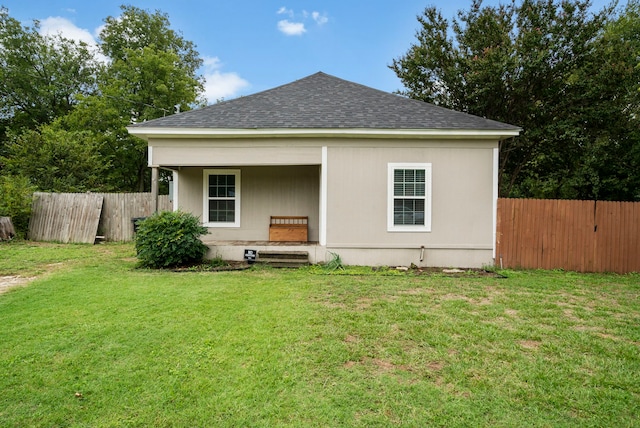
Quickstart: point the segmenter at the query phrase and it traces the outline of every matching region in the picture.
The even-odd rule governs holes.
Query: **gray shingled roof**
[[[190,111],[133,125],[139,127],[253,129],[280,129],[284,128],[299,129],[434,129],[463,130],[518,130],[515,126],[443,108],[427,103],[388,93],[319,72],[301,79],[272,89]]]

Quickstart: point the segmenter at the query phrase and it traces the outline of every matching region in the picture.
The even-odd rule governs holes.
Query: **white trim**
[[[203,225],[206,227],[231,228],[240,228],[241,208],[241,169],[203,169]],[[235,175],[235,194],[234,198],[235,202],[235,211],[234,222],[210,222],[208,217],[209,215],[209,208],[208,204],[209,200],[208,191],[208,179],[210,175],[217,175]]]
[[[321,166],[320,189],[320,211],[319,218],[320,216],[319,233],[319,244],[322,246],[326,246],[327,240],[327,218],[328,196],[328,172],[327,168],[328,162],[328,150],[327,146],[323,146],[321,156]]]
[[[388,163],[387,188],[387,232],[430,232],[431,228],[432,170],[432,163]],[[424,226],[414,225],[394,225],[394,171],[397,169],[425,169],[425,194],[424,198],[425,202],[425,222]]]
[[[521,130],[517,128],[494,130],[460,129],[396,129],[354,128],[347,129],[339,128],[311,128],[307,129],[293,128],[257,128],[247,129],[225,128],[198,128],[164,127],[139,127],[131,126],[126,128],[130,134],[146,139],[158,137],[195,138],[203,137],[210,138],[219,137],[223,138],[238,137],[327,137],[331,136],[381,138],[393,137],[400,138],[440,138],[453,139],[457,138],[474,139],[504,139],[510,137],[518,136]]]
[[[493,148],[493,186],[492,215],[493,215],[492,219],[493,243],[492,241],[493,256],[494,260],[496,257],[496,251],[497,229],[497,207],[499,192],[498,186],[499,182],[499,148]]]
[[[148,167],[152,167],[153,165],[153,146],[148,145]]]
[[[477,250],[486,251],[491,250],[491,246],[468,244],[458,244],[460,245],[453,244],[449,245],[445,244],[428,244],[420,245],[400,244],[378,243],[368,243],[366,244],[332,244],[327,246],[331,249],[361,249],[365,250],[368,249],[372,250],[385,249],[396,249],[421,250],[422,248],[430,250]]]
[[[178,171],[173,170],[175,171],[172,171],[173,182],[172,180],[173,190],[173,211],[178,211],[179,207],[178,199],[179,191],[178,193],[179,185],[179,176]]]

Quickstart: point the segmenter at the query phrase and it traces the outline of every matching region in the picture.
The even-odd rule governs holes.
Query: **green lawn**
[[[137,269],[132,245],[70,245],[14,243],[0,245],[0,275],[38,276],[33,282],[0,295],[0,426],[150,427],[393,426],[499,427],[554,426],[640,427],[640,275],[593,275],[562,272],[506,272],[507,278],[457,278],[403,275],[323,275],[319,269],[287,270],[256,269],[232,272],[162,272]]]

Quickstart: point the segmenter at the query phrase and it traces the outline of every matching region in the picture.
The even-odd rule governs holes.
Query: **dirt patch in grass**
[[[432,371],[439,371],[443,369],[444,367],[444,363],[437,361],[432,361],[426,364],[427,368]]]
[[[371,307],[374,302],[376,302],[376,299],[368,297],[362,297],[357,300],[356,305],[356,309],[361,310],[365,310]]]
[[[395,364],[390,361],[378,358],[365,357],[358,361],[351,360],[344,363],[343,368],[350,369],[356,366],[365,366],[373,369],[379,373],[386,373],[394,371],[404,371],[409,372],[413,370],[410,366],[406,365]]]
[[[25,285],[34,279],[34,277],[26,277],[28,278],[17,276],[0,276],[0,294],[6,292],[14,287]]]
[[[519,342],[520,346],[526,349],[531,349],[535,350],[539,348],[540,347],[542,343],[539,341],[528,340],[524,340]]]
[[[412,288],[410,289],[400,290],[397,294],[404,295],[414,295],[431,294],[435,294],[436,290],[432,288]]]
[[[0,276],[0,294],[4,293],[15,287],[24,286],[28,284],[37,278],[37,276],[24,277],[19,275],[10,275],[8,276]],[[59,262],[45,265],[45,274],[47,274],[65,265],[63,264],[65,263]]]
[[[345,343],[357,343],[359,340],[360,339],[356,336],[351,335],[347,335],[344,340]]]
[[[412,369],[406,365],[398,365],[386,360],[375,358],[365,359],[365,362],[374,366],[383,372],[396,370],[409,371]]]

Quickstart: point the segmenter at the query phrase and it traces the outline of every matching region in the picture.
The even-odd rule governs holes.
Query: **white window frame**
[[[388,163],[388,186],[387,193],[388,197],[387,228],[387,232],[431,232],[432,184],[432,163]],[[399,169],[404,169],[425,170],[425,195],[418,197],[411,197],[415,199],[424,199],[425,205],[425,212],[424,225],[398,225],[394,224],[394,202],[396,198],[394,195],[394,172]],[[398,199],[406,199],[406,197],[398,197]]]
[[[240,227],[241,209],[241,169],[203,169],[203,226],[208,227],[227,228]],[[213,222],[209,221],[209,200],[214,198],[209,198],[209,177],[212,175],[235,175],[235,196],[229,199],[235,200],[235,209],[234,222]]]

